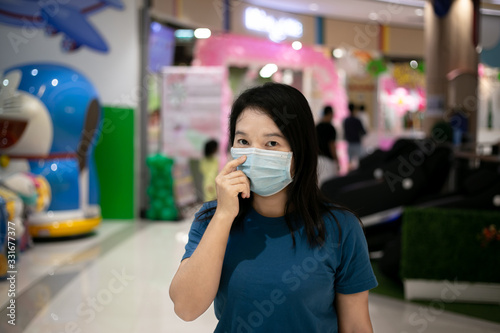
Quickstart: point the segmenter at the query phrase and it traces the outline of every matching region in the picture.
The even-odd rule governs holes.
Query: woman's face
[[[270,150],[289,152],[291,151],[290,145],[282,133],[271,118],[265,113],[258,110],[247,108],[241,113],[236,122],[235,131],[235,135],[233,145],[234,148],[256,148]]]

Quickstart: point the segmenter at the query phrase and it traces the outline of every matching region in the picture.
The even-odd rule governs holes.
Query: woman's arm
[[[373,333],[373,330],[369,314],[368,303],[368,291],[351,294],[344,294],[336,293],[336,306],[338,319],[339,333]]]
[[[188,321],[196,319],[208,309],[215,297],[218,289],[226,246],[233,218],[220,215],[216,212],[208,226],[198,246],[190,258],[184,259],[181,263],[171,283],[169,292],[174,305],[175,313],[182,319]]]
[[[217,199],[217,207],[215,213],[207,227],[196,249],[190,257],[182,261],[171,283],[169,292],[174,305],[175,312],[182,319],[188,321],[194,320],[206,311],[214,299],[218,290],[224,257],[230,230],[233,222],[239,211],[238,197],[241,192],[242,198],[250,198],[250,184],[248,179],[242,171],[237,171],[236,167],[244,162],[247,157],[243,156],[238,159],[228,162],[216,179]]]

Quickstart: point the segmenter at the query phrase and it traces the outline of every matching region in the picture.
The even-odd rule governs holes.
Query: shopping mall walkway
[[[168,293],[169,284],[181,257],[192,217],[180,222],[136,222],[104,221],[94,236],[61,242],[36,243],[35,247],[22,254],[17,268],[15,326],[7,324],[8,283],[0,280],[0,332],[67,333],[71,332],[94,333],[170,332],[175,333],[194,332],[198,333],[213,332],[216,322],[212,308],[194,322],[186,323],[176,317]],[[375,333],[489,333],[500,332],[500,325],[445,312],[431,316],[428,309],[422,305],[399,301],[372,294],[370,298],[370,310]]]

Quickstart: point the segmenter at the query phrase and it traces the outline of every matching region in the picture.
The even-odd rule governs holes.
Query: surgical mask
[[[250,179],[251,191],[262,196],[270,196],[279,192],[292,182],[292,178],[290,172],[292,156],[292,152],[287,152],[266,150],[255,148],[231,148],[231,154],[234,160],[244,155],[247,157],[244,163],[238,166],[238,170],[240,170]]]

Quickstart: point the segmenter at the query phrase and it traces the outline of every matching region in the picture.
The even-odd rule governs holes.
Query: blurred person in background
[[[320,187],[327,180],[336,176],[338,172],[338,160],[336,146],[337,133],[332,123],[334,114],[333,109],[329,104],[323,108],[322,118],[316,126],[316,130],[318,141],[319,152],[318,159],[318,183]]]
[[[348,107],[350,114],[343,122],[344,137],[347,142],[348,146],[349,168],[351,171],[357,168],[359,160],[363,153],[362,138],[367,133],[361,121],[357,116],[356,107],[353,103],[349,103]]]
[[[203,178],[203,194],[205,202],[215,200],[217,196],[216,195],[215,179],[218,173],[219,161],[217,157],[218,149],[218,142],[212,139],[206,142],[204,149],[204,156],[200,162],[200,172]]]

